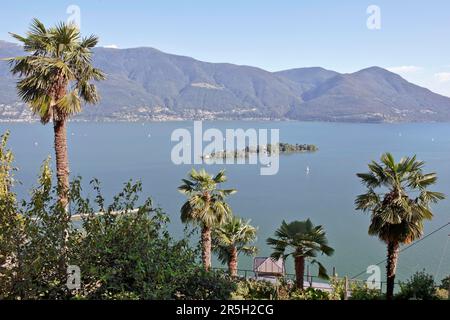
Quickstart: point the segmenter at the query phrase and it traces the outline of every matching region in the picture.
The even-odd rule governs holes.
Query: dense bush
[[[84,213],[80,227],[76,229],[67,217],[65,211],[58,207],[55,197],[56,191],[51,188],[51,174],[45,165],[39,186],[34,190],[32,200],[19,208],[13,207],[9,210],[10,216],[22,222],[17,225],[9,224],[16,229],[15,241],[19,240],[20,244],[5,252],[8,247],[2,238],[2,256],[12,260],[2,273],[1,294],[2,298],[39,299],[65,299],[74,297],[80,299],[224,299],[229,297],[235,286],[228,278],[216,272],[204,272],[198,263],[198,251],[190,247],[187,239],[176,241],[172,239],[166,229],[167,217],[160,209],[153,208],[151,200],[146,200],[143,205],[137,206],[138,194],[141,190],[140,184],[127,183],[121,193],[115,197],[113,203],[106,208],[97,183],[93,186],[98,193],[94,202],[96,209],[90,206],[90,201],[81,197],[81,184],[79,180],[74,182],[71,189],[72,211]],[[81,288],[77,290],[69,290],[66,285],[68,264],[79,266],[81,273]],[[98,209],[101,214],[94,214]]]
[[[236,300],[267,300],[276,298],[277,291],[276,286],[270,282],[261,280],[245,279],[238,281],[236,290],[232,294],[232,298]]]
[[[409,279],[405,282],[400,283],[400,291],[395,298],[399,299],[408,300],[414,299],[421,300],[432,300],[437,299],[436,292],[436,287],[433,276],[421,271],[422,272],[417,272]]]
[[[331,298],[330,293],[323,290],[312,288],[306,288],[303,290],[299,290],[291,283],[283,279],[279,279],[276,284],[262,280],[246,279],[248,280],[238,280],[236,291],[232,293],[232,298],[238,300],[330,300]]]
[[[232,298],[232,294],[237,288],[236,283],[230,278],[229,274],[223,271],[207,271],[202,267],[197,267],[191,270],[184,278],[179,279],[176,294],[176,299],[191,300],[218,300],[216,299],[224,300]]]
[[[0,209],[1,234],[6,236],[0,239],[0,255],[3,259],[0,274],[0,298],[40,299],[58,299],[66,297],[69,293],[65,285],[67,280],[67,266],[71,252],[78,237],[78,233],[71,227],[70,219],[63,208],[59,205],[58,201],[53,201],[54,190],[51,186],[51,178],[52,174],[47,160],[43,166],[38,181],[38,185],[32,190],[30,201],[19,204],[15,201],[16,196],[11,192],[12,184],[7,185],[8,193],[0,195]]]
[[[309,287],[301,291],[302,290],[298,290],[294,291],[291,294],[290,299],[295,300],[330,300],[330,294],[326,291]]]
[[[91,183],[96,195],[93,201],[82,196],[81,180],[77,179],[71,185],[69,194],[70,206],[68,211],[59,204],[56,188],[52,184],[52,175],[48,160],[43,164],[37,186],[32,189],[30,200],[18,203],[12,189],[12,156],[5,148],[5,140],[0,151],[0,299],[210,299],[227,299],[237,286],[220,272],[204,272],[199,263],[199,251],[189,245],[189,237],[175,241],[167,231],[168,217],[158,208],[154,208],[150,199],[140,202],[141,183],[126,183],[123,191],[114,197],[110,205],[106,206],[97,181]],[[81,273],[81,287],[75,290],[67,287],[69,265],[79,266]],[[68,212],[81,213],[81,222],[75,227]]]
[[[350,300],[381,300],[385,299],[385,295],[382,294],[381,290],[369,288],[365,283],[353,283],[350,285],[351,293],[349,299]]]
[[[332,290],[330,297],[331,300],[344,300],[345,298],[345,281],[346,280],[335,277],[330,278],[330,283]]]

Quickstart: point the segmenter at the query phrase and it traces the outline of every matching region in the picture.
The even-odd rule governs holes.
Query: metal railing
[[[296,279],[296,274],[286,273],[277,275],[259,272],[248,269],[237,269],[237,278],[241,279],[267,281],[276,284],[280,280],[282,280],[289,284],[294,284]],[[304,286],[305,288],[309,287],[326,291],[332,291],[333,289],[331,282],[317,276],[306,274],[304,277]],[[347,291],[348,296],[350,296],[354,285],[364,286],[367,282],[361,279],[351,279],[347,277],[338,277],[334,275],[332,277],[336,282],[340,281],[344,287],[344,291]],[[377,282],[370,282],[380,288],[381,293],[385,292],[387,285],[386,281],[381,281]],[[224,267],[214,267],[213,270],[217,270],[225,272],[228,272],[228,269]],[[399,286],[399,283],[395,283],[396,286]]]

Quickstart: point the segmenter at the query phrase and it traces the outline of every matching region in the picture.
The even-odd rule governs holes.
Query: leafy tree
[[[60,23],[54,27],[48,28],[38,19],[34,19],[25,37],[13,33],[12,36],[23,44],[23,48],[30,55],[10,58],[11,72],[20,77],[17,87],[20,98],[29,105],[32,111],[39,116],[43,124],[53,121],[55,139],[54,144],[56,156],[56,171],[58,182],[60,203],[65,208],[68,203],[67,194],[69,190],[69,167],[67,151],[66,123],[69,118],[82,110],[82,102],[94,104],[100,100],[95,86],[90,81],[95,80],[102,80],[106,77],[102,72],[92,66],[92,49],[98,44],[98,38],[93,35],[82,39],[79,29],[73,24]]]
[[[263,280],[247,279],[238,280],[236,290],[232,294],[232,300],[265,300],[274,299],[277,295],[277,289],[274,284],[268,281]]]
[[[400,299],[404,299],[411,300],[409,299],[426,300],[433,300],[437,299],[436,294],[436,285],[433,276],[428,274],[424,271],[420,271],[415,273],[412,277],[405,282],[400,282],[400,291],[396,298]]]
[[[227,181],[224,170],[220,171],[217,175],[213,176],[209,174],[203,169],[199,171],[193,169],[189,174],[189,179],[183,179],[183,184],[178,188],[180,192],[186,195],[188,199],[183,205],[181,209],[181,219],[183,223],[187,223],[191,222],[197,224],[201,227],[202,262],[206,270],[209,270],[211,266],[211,234],[212,228],[221,224],[226,220],[226,218],[232,215],[232,211],[229,205],[225,201],[228,196],[236,192],[234,189],[218,189],[218,185]]]
[[[18,245],[22,240],[22,220],[18,213],[18,209],[16,199],[16,195],[11,191],[14,184],[14,174],[15,168],[13,167],[14,157],[13,153],[7,148],[7,144],[9,136],[9,132],[7,132],[0,137],[0,300],[4,296],[4,292],[9,290],[13,285],[12,280],[14,275],[13,270],[17,262],[16,249]]]
[[[381,291],[382,290],[369,288],[365,283],[363,284],[357,282],[350,284],[351,293],[351,297],[350,295],[349,300],[384,300],[384,296]]]
[[[79,293],[80,297],[91,299],[117,299],[124,298],[149,299],[226,299],[234,288],[230,281],[216,273],[207,276],[197,262],[198,252],[189,246],[189,237],[175,242],[165,228],[169,218],[158,208],[154,208],[151,199],[147,199],[139,207],[138,203],[141,183],[126,183],[122,192],[115,196],[112,204],[106,206],[98,181],[94,180],[92,184],[97,194],[94,207],[87,200],[77,196],[73,199],[79,199],[75,212],[84,212],[82,224],[84,235],[80,240],[73,263],[79,265],[82,272],[82,287]],[[81,195],[81,188],[78,183],[77,188]]]
[[[256,240],[257,229],[250,225],[250,221],[245,221],[238,217],[232,216],[223,224],[217,227],[213,231],[213,251],[217,254],[220,261],[229,265],[228,266],[230,275],[234,277],[237,276],[238,260],[238,255],[241,253],[248,255],[252,255],[257,252],[257,248],[254,246],[248,245]]]
[[[326,270],[322,264],[315,259],[318,253],[324,254],[330,256],[334,253],[334,249],[328,246],[328,241],[326,237],[325,231],[322,226],[314,226],[311,221],[308,219],[304,221],[294,221],[290,223],[283,221],[280,227],[276,230],[274,238],[267,238],[267,244],[273,247],[273,252],[271,257],[276,260],[283,258],[284,260],[291,255],[295,258],[296,287],[301,290],[303,289],[303,282],[305,263],[305,259],[318,265],[319,269],[319,277],[328,278]]]
[[[423,235],[423,220],[430,220],[433,216],[429,205],[445,198],[442,193],[430,191],[428,187],[436,183],[437,177],[435,173],[423,173],[424,162],[418,160],[414,157],[402,158],[397,164],[390,152],[382,155],[380,164],[374,161],[369,164],[369,172],[356,174],[367,188],[367,193],[358,196],[355,201],[356,209],[371,213],[371,222],[369,228],[369,234],[375,236],[387,244],[387,300],[393,299],[395,276],[400,244],[410,243]]]
[[[14,156],[11,150],[7,149],[7,145],[10,133],[8,131],[0,136],[0,197],[5,197],[3,196],[11,195],[10,189],[14,184],[14,171],[16,170],[13,166]]]
[[[43,163],[37,186],[31,190],[31,199],[18,203],[11,184],[0,195],[0,299],[228,299],[237,286],[222,272],[206,272],[199,261],[199,251],[191,247],[189,235],[180,240],[174,240],[167,231],[168,217],[158,208],[153,207],[151,198],[140,202],[141,184],[128,182],[120,193],[114,197],[112,203],[108,205],[102,195],[98,181],[91,181],[96,195],[94,200],[83,197],[82,183],[79,178],[73,180],[69,189],[69,211],[80,214],[69,217],[66,209],[60,206],[57,187],[53,185],[49,161]],[[12,154],[6,148],[6,139],[0,146],[0,171],[3,177],[12,177]],[[68,265],[77,265],[81,272],[81,286],[77,289],[68,289],[67,284],[67,269]],[[59,241],[63,236],[66,242]]]
[[[49,159],[42,166],[37,185],[32,191],[30,200],[17,205],[16,200],[3,202],[2,219],[13,223],[4,225],[2,220],[2,228],[7,229],[5,234],[10,235],[12,231],[16,232],[12,238],[0,238],[0,246],[2,250],[7,249],[3,255],[7,258],[7,263],[1,274],[5,276],[6,280],[0,287],[0,297],[11,299],[61,299],[70,294],[66,286],[67,274],[67,264],[77,233],[73,228],[66,212],[58,203],[51,201],[56,193],[52,185],[52,174],[49,164]],[[60,241],[64,238],[64,244]]]
[[[330,300],[330,294],[327,292],[323,290],[317,289],[310,287],[309,287],[304,290],[298,291],[300,290],[293,291],[290,298],[293,300]]]

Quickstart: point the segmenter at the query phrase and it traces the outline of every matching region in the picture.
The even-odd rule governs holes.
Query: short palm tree
[[[180,192],[186,195],[188,199],[183,205],[181,209],[181,219],[183,223],[187,223],[191,222],[197,224],[201,227],[202,262],[206,270],[209,270],[211,266],[211,234],[212,228],[221,224],[226,221],[227,217],[232,216],[232,211],[229,205],[225,201],[228,196],[237,191],[233,189],[226,190],[218,189],[218,185],[227,181],[224,170],[220,171],[217,175],[213,176],[208,173],[203,169],[197,171],[193,168],[189,174],[189,179],[183,179],[183,184],[178,188]]]
[[[257,229],[250,224],[250,220],[245,221],[238,217],[232,216],[223,224],[213,229],[212,242],[213,240],[213,251],[217,254],[220,262],[228,264],[229,272],[231,276],[237,276],[238,260],[238,256],[241,252],[246,255],[254,255],[257,251],[257,247],[249,245],[255,241],[256,241]]]
[[[61,23],[54,27],[46,28],[44,24],[35,18],[25,37],[15,34],[11,35],[23,44],[24,49],[29,55],[10,58],[11,72],[20,77],[17,87],[20,98],[31,107],[32,111],[39,116],[43,124],[53,121],[55,139],[54,144],[56,156],[56,166],[60,203],[65,207],[68,202],[67,194],[69,187],[69,167],[67,149],[66,124],[69,117],[82,111],[82,102],[94,104],[100,100],[95,86],[90,81],[95,80],[102,80],[106,77],[102,72],[92,66],[92,49],[98,44],[98,38],[92,35],[85,38],[81,37],[78,27],[72,24]]]
[[[268,238],[267,242],[274,250],[271,256],[275,261],[283,257],[285,261],[287,257],[292,255],[295,261],[296,287],[301,290],[303,289],[304,279],[305,260],[318,265],[319,269],[319,277],[328,278],[325,267],[315,259],[318,253],[324,254],[330,256],[334,253],[334,249],[328,246],[328,242],[325,231],[322,226],[314,226],[310,219],[303,221],[294,221],[290,223],[283,221],[280,227],[276,230],[274,238]]]
[[[425,219],[430,220],[433,216],[430,207],[430,203],[435,203],[445,198],[442,193],[429,191],[428,187],[436,183],[437,177],[435,173],[423,173],[424,162],[417,161],[415,156],[403,158],[397,164],[390,152],[382,155],[380,163],[373,161],[368,165],[370,172],[356,174],[367,188],[367,192],[358,196],[355,201],[356,209],[371,213],[371,221],[368,233],[378,238],[387,244],[387,299],[393,299],[395,277],[400,245],[410,243],[423,235],[423,223]]]

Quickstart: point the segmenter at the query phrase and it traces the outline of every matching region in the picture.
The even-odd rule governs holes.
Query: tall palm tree
[[[203,169],[197,171],[193,168],[189,174],[189,179],[182,179],[183,183],[178,189],[182,193],[186,195],[188,199],[183,205],[181,209],[181,219],[183,223],[193,222],[201,226],[202,261],[205,269],[209,270],[211,266],[211,231],[213,227],[221,224],[225,221],[227,217],[232,215],[232,211],[229,205],[225,201],[227,197],[237,191],[233,189],[226,190],[218,189],[218,185],[227,181],[224,170],[220,171],[217,175],[213,176],[208,173]]]
[[[445,198],[442,193],[429,191],[428,187],[436,183],[437,177],[435,173],[423,173],[424,162],[416,160],[416,156],[403,158],[397,164],[390,152],[382,155],[380,163],[373,161],[368,165],[370,172],[356,174],[367,188],[367,192],[358,196],[355,201],[356,209],[371,213],[371,222],[368,231],[369,235],[377,236],[381,240],[387,244],[387,263],[386,267],[387,275],[387,299],[393,299],[395,277],[400,245],[409,243],[423,236],[423,223],[425,219],[430,220],[433,216],[429,205]]]
[[[293,256],[295,264],[296,282],[296,288],[303,290],[304,278],[305,260],[318,265],[319,271],[319,277],[328,278],[325,267],[315,259],[318,253],[324,254],[330,256],[334,253],[334,249],[328,246],[328,241],[324,230],[322,226],[314,226],[310,219],[303,221],[294,221],[290,223],[283,221],[280,227],[276,230],[274,238],[268,238],[267,242],[274,250],[271,256],[275,261],[281,258],[285,260],[289,256]]]
[[[213,245],[213,251],[217,254],[220,262],[228,264],[229,272],[231,276],[237,276],[238,256],[241,253],[248,255],[254,255],[257,251],[257,247],[248,245],[256,240],[257,229],[250,224],[250,220],[245,221],[238,217],[232,216],[223,224],[213,229],[212,237]]]
[[[81,112],[83,103],[95,104],[100,100],[95,86],[90,81],[105,79],[104,73],[92,66],[92,49],[98,44],[98,38],[93,35],[82,38],[78,27],[73,24],[60,23],[54,27],[48,28],[38,19],[34,19],[25,37],[13,33],[12,36],[23,44],[24,49],[29,55],[10,58],[11,72],[20,77],[17,85],[18,93],[21,99],[30,106],[32,111],[40,117],[42,123],[46,124],[52,120],[54,129],[54,145],[56,156],[56,167],[60,202],[65,208],[68,202],[67,194],[69,187],[69,168],[67,148],[66,125],[67,120],[74,114]]]

